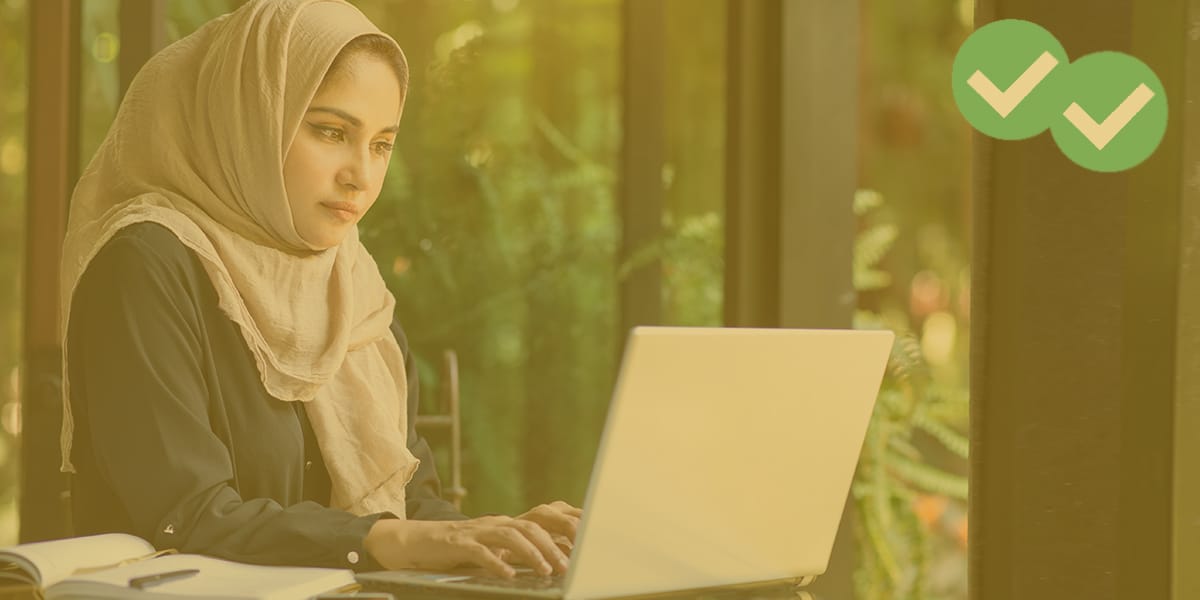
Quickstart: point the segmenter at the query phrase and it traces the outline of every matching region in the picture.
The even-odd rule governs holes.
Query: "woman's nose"
[[[352,152],[350,157],[346,161],[339,172],[339,183],[344,186],[352,188],[359,191],[366,190],[369,180],[370,159],[367,149],[362,151]]]

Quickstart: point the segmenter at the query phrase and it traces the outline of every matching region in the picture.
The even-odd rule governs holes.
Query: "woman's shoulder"
[[[142,221],[125,226],[113,234],[104,247],[127,246],[143,251],[164,254],[169,257],[174,256],[187,256],[187,248],[172,231],[162,224],[151,221]]]
[[[149,279],[164,282],[169,281],[189,287],[203,271],[202,266],[189,248],[168,228],[158,223],[147,221],[128,225],[114,233],[90,262],[83,277],[84,280],[94,278],[112,283],[132,283]],[[86,287],[85,282],[81,280],[80,287]]]
[[[162,224],[150,220],[130,224],[117,230],[96,255],[96,259],[113,254],[135,258],[153,259],[157,262],[180,263],[191,262],[192,254],[175,233]]]
[[[202,321],[209,305],[215,306],[211,285],[206,285],[206,275],[197,257],[167,228],[156,223],[142,222],[124,227],[110,237],[87,265],[72,294],[70,328],[74,332],[87,331],[106,339],[114,339],[133,330],[154,330],[187,322],[187,329],[194,332],[203,326]],[[73,323],[92,323],[81,329]]]

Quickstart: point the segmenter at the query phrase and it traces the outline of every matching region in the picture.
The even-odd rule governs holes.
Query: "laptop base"
[[[551,600],[562,600],[564,592],[562,576],[538,576],[528,569],[513,580],[499,580],[493,576],[480,574],[482,570],[443,572],[408,570],[359,574],[358,579],[365,592],[390,592],[402,598],[415,600],[457,598],[473,599],[498,598],[531,598]],[[793,600],[813,600],[812,594],[801,589],[816,580],[815,575],[779,580],[726,585],[717,587],[697,588],[620,597],[630,600],[716,599]]]

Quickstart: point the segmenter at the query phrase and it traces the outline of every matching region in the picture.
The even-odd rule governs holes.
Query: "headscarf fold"
[[[134,78],[107,135],[73,192],[63,250],[60,308],[63,388],[62,471],[75,472],[70,456],[73,434],[66,350],[72,299],[78,282],[94,256],[117,231],[133,223],[151,221],[165,226],[198,256],[217,293],[220,309],[235,323],[251,351],[265,389],[275,401],[304,402],[333,485],[331,505],[358,514],[389,511],[404,517],[405,488],[420,462],[406,449],[407,381],[402,353],[389,328],[396,303],[354,228],[339,246],[322,250],[303,240],[293,223],[283,179],[283,165],[302,118],[334,58],[349,41],[364,35],[378,35],[396,43],[345,0],[251,0],[235,11],[215,19],[155,55]]]

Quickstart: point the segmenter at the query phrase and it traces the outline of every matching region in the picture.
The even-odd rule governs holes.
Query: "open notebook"
[[[42,590],[47,600],[82,598],[123,598],[128,597],[172,599],[193,598],[276,600],[308,597],[354,585],[354,576],[350,570],[295,567],[270,567],[244,564],[197,555],[158,552],[147,542],[139,537],[123,534],[105,534],[26,544],[0,549],[0,585],[31,585]],[[130,579],[185,569],[196,569],[200,572],[193,576],[164,582],[142,590],[129,587]]]

